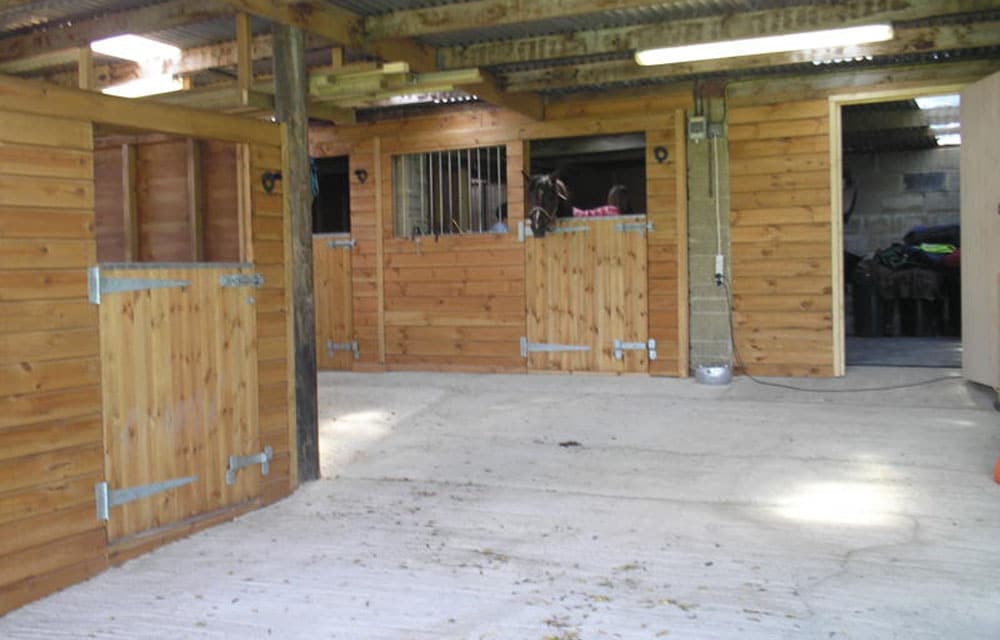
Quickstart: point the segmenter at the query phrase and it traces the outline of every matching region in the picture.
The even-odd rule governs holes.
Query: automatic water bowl
[[[718,365],[705,365],[696,367],[695,372],[695,376],[698,383],[709,385],[726,385],[730,383],[732,379],[732,372],[730,364],[722,364]]]

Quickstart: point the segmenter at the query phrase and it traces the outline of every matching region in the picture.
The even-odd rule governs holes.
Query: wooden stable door
[[[527,237],[527,340],[522,343],[522,352],[527,351],[528,370],[617,372],[646,372],[648,367],[647,280],[646,220],[643,215],[623,217],[561,220],[555,230],[541,238]]]
[[[182,268],[131,266],[101,268],[98,276],[91,274],[91,292],[100,280],[100,328],[107,488],[111,496],[107,539],[115,541],[248,501],[258,496],[262,469],[258,464],[236,471],[233,484],[227,484],[228,458],[258,453],[256,332],[253,285],[229,281],[224,286],[220,278],[251,274],[240,266],[186,265]],[[116,506],[115,499],[137,489],[144,496]]]
[[[323,234],[313,236],[314,283],[317,366],[319,370],[351,370],[357,353],[353,325],[351,251],[354,243],[349,234]]]

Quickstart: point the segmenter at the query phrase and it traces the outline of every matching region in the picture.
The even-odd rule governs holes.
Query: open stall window
[[[394,156],[392,162],[394,225],[396,237],[415,237],[421,235],[436,235],[501,232],[506,231],[506,149],[503,145]]]
[[[572,207],[582,215],[605,215],[605,208],[612,204],[621,215],[645,214],[646,209],[645,160],[645,135],[641,132],[633,133],[534,140],[530,142],[531,175],[554,173],[566,185]]]

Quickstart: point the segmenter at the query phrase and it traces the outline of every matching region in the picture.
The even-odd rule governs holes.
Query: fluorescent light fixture
[[[893,36],[892,26],[888,24],[873,25],[734,40],[644,50],[638,51],[635,55],[636,63],[644,66],[708,60],[794,51],[819,49],[854,45],[891,40]]]
[[[960,122],[948,122],[946,123],[935,123],[929,125],[932,130],[936,132],[960,129]]]
[[[126,34],[92,42],[90,46],[93,51],[105,55],[141,63],[153,60],[178,60],[182,51],[177,47],[143,37],[130,34]]]
[[[183,89],[183,83],[180,78],[175,78],[169,75],[162,75],[137,79],[102,89],[102,93],[121,97],[134,98],[165,93]]]
[[[915,99],[918,107],[922,110],[926,110],[950,107],[954,108],[960,106],[960,94],[952,94],[950,95],[945,95],[925,97],[919,97]]]
[[[961,144],[961,135],[957,133],[952,133],[950,134],[944,134],[936,136],[936,141],[939,146],[956,146]]]

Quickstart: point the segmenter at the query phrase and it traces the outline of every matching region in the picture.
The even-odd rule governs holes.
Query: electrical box
[[[687,124],[688,134],[688,139],[693,142],[699,142],[705,140],[707,136],[707,119],[703,116],[690,116]]]

